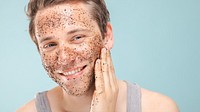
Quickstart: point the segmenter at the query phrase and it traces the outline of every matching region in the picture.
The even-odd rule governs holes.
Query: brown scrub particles
[[[45,51],[43,47],[44,45],[41,43],[37,44],[40,46],[40,51],[44,68],[45,68],[51,78],[57,83],[69,94],[78,96],[83,94],[91,88],[94,84],[94,64],[97,58],[99,58],[100,52],[103,45],[102,43],[102,39],[100,31],[97,25],[94,21],[86,8],[80,8],[68,6],[67,8],[63,5],[57,5],[59,6],[52,7],[48,9],[45,9],[39,12],[38,13],[35,21],[36,25],[36,30],[37,40],[41,40],[40,38],[51,35],[53,35],[56,39],[57,44],[55,49],[51,51]],[[66,43],[62,43],[63,39],[68,37],[59,37],[59,32],[64,33],[70,28],[80,28],[89,29],[90,36],[86,37],[82,43],[76,44],[71,44],[66,41]],[[81,76],[76,77],[72,78],[68,78],[56,72],[58,70],[64,71],[81,66],[85,66],[86,65]]]
[[[89,22],[93,21],[91,16],[85,11],[87,10],[81,9],[68,9],[70,10],[65,9],[58,12],[53,10],[46,13],[50,13],[50,15],[46,15],[46,16],[38,20],[39,23],[37,25],[38,25],[38,30],[39,28],[40,33],[47,34],[47,33],[46,29],[50,29],[52,30],[56,28],[63,28],[63,29],[67,27],[65,26],[75,25],[81,27],[86,27],[92,29],[93,29],[93,25],[89,24]],[[77,25],[76,21],[80,21],[79,22]],[[56,9],[60,8],[58,7],[54,8]],[[76,16],[76,18],[73,17]],[[39,24],[41,23],[42,21],[42,24]],[[73,13],[75,12],[76,14]],[[82,16],[84,15],[85,17]],[[88,18],[85,18],[86,17]]]

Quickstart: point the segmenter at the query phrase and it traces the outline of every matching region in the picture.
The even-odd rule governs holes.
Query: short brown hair
[[[29,27],[29,33],[32,39],[37,46],[38,48],[38,45],[35,34],[35,28],[34,23],[35,17],[38,11],[45,8],[61,4],[65,3],[69,3],[82,2],[88,4],[92,6],[92,15],[94,19],[97,23],[100,29],[102,35],[104,38],[104,34],[106,31],[106,26],[108,21],[109,23],[110,19],[109,11],[108,11],[104,0],[30,0],[28,4],[28,7],[26,13],[30,20]]]

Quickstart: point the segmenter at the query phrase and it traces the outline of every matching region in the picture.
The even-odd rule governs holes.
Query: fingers
[[[105,90],[107,91],[111,88],[108,87],[112,86],[110,84],[109,72],[108,68],[109,70],[107,59],[107,51],[104,47],[101,51],[101,61],[102,73],[104,81],[105,86]]]
[[[118,85],[114,70],[114,67],[112,62],[111,55],[109,50],[106,50],[106,48],[104,48],[101,50],[101,54],[100,59],[98,59],[96,60],[95,69],[95,87],[97,91],[97,93],[100,93],[104,91],[110,92],[110,90],[116,91],[118,89]]]
[[[116,103],[117,101],[118,91],[117,87],[118,88],[117,80],[114,72],[114,68],[111,57],[110,51],[104,48],[101,50],[101,54],[100,59],[97,59],[95,63],[95,90],[93,94],[93,98],[91,104],[90,112],[110,112],[114,112],[115,110]]]
[[[116,77],[113,64],[112,61],[111,54],[109,50],[107,53],[107,61],[109,66],[109,70],[108,68],[109,72],[110,83],[112,90],[116,91],[118,88],[117,78]]]
[[[95,86],[96,90],[95,90],[97,94],[101,94],[104,90],[104,82],[102,72],[100,59],[98,59],[96,60],[95,69]]]

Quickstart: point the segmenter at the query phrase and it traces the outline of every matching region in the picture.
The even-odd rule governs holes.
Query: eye
[[[85,35],[77,35],[73,37],[72,36],[71,42],[72,40],[72,43],[78,44],[84,41],[85,37]]]
[[[77,36],[72,39],[74,40],[78,40],[82,38],[81,36]]]
[[[45,48],[51,48],[57,45],[56,43],[49,43],[47,44],[46,44],[42,47]]]

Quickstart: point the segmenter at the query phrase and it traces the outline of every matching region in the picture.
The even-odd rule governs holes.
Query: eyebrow
[[[67,35],[69,35],[77,32],[84,31],[91,31],[87,29],[83,29],[79,28],[80,29],[75,29],[68,32],[67,31]]]
[[[83,29],[79,28],[80,29],[75,29],[68,32],[67,31],[67,35],[68,35],[78,32],[85,31],[89,32],[91,30],[87,29]],[[50,37],[46,37],[40,40],[40,44],[41,43],[45,41],[50,40],[55,37],[51,36]]]
[[[54,37],[47,37],[42,39],[41,38],[40,43],[41,43],[48,40],[50,40]]]

